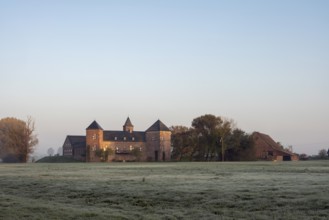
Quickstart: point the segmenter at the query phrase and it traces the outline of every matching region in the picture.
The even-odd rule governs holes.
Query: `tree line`
[[[251,136],[242,130],[237,128],[233,120],[230,120],[223,117],[207,114],[193,119],[191,128],[183,126],[174,126],[170,127],[172,134],[172,144],[173,150],[172,155],[172,159],[178,161],[232,161],[255,160],[255,156],[253,144]]]

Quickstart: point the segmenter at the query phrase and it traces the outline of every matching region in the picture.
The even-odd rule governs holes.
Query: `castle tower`
[[[171,157],[171,132],[168,127],[159,120],[158,119],[151,127],[146,130],[146,135],[145,133],[146,138],[147,156],[148,160],[153,161],[170,161]]]
[[[133,129],[134,127],[131,122],[129,117],[128,117],[124,125],[123,126],[123,131],[125,131],[131,133],[133,132]]]
[[[93,121],[86,129],[86,161],[89,162],[99,162],[99,158],[95,155],[96,151],[96,150],[100,149],[101,143],[103,139],[103,130],[101,126],[95,121]]]

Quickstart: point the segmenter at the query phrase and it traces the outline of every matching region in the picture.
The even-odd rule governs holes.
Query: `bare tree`
[[[38,143],[39,142],[35,133],[34,135],[35,129],[35,122],[32,118],[30,115],[25,123],[26,124],[24,128],[24,144],[23,149],[26,149],[25,160],[26,163],[29,155],[34,152],[34,145],[35,147]]]
[[[61,147],[59,147],[57,151],[57,155],[60,156],[63,154],[63,148]]]
[[[54,149],[52,148],[48,148],[47,152],[49,156],[53,156],[54,154]]]

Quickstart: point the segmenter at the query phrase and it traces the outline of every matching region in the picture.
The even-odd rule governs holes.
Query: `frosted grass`
[[[329,219],[329,161],[276,162],[220,163],[211,162],[189,163],[91,163],[57,164],[0,164],[0,219]]]

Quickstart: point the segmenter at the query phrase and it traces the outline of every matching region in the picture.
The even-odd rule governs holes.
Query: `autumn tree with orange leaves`
[[[0,158],[4,162],[27,162],[31,153],[33,153],[34,147],[38,144],[38,140],[36,135],[34,134],[35,130],[35,124],[34,120],[30,117],[25,121],[16,118],[12,118],[8,117],[9,118],[4,118],[0,120]]]

